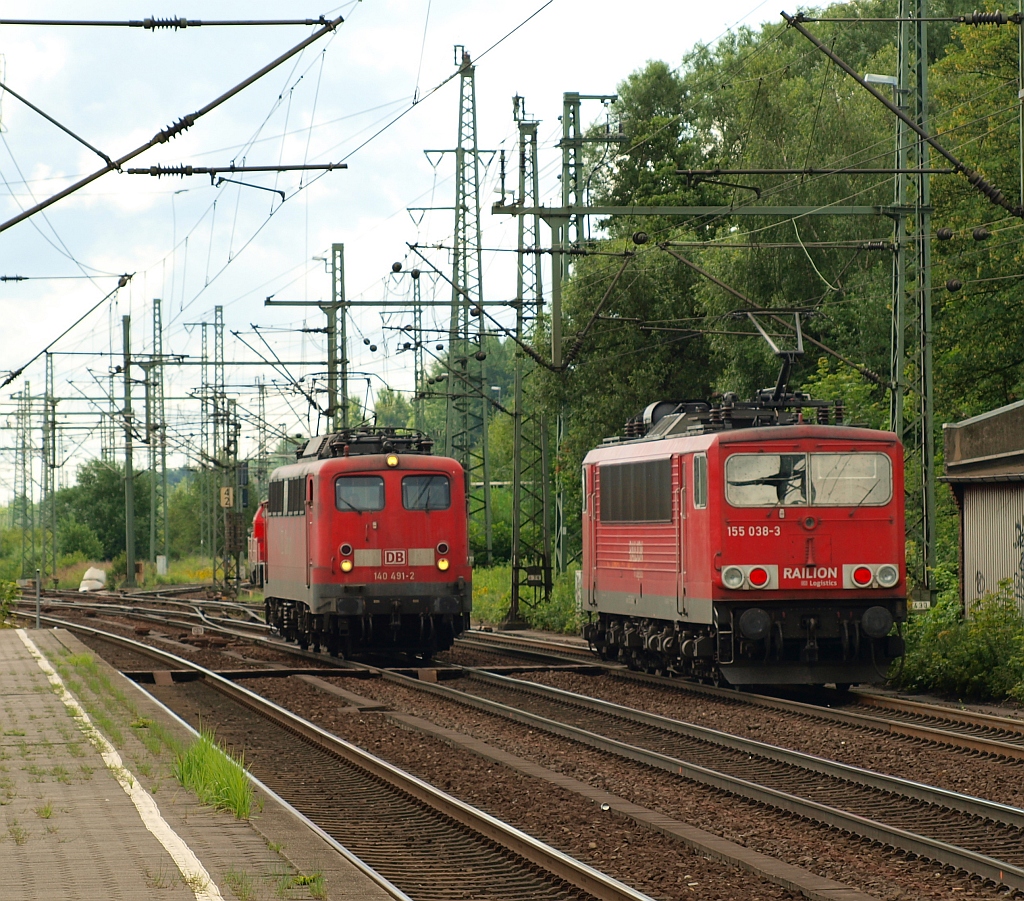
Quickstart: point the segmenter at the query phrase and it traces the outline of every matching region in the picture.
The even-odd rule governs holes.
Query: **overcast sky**
[[[653,58],[676,65],[697,42],[714,42],[731,28],[775,20],[778,6],[756,0],[720,0],[717,4],[656,0],[633,5],[605,0],[428,0],[364,0],[326,9],[280,0],[194,3],[192,9],[125,2],[10,2],[1,11],[8,18],[129,20],[172,15],[206,19],[344,16],[346,23],[195,124],[185,133],[128,164],[263,165],[348,161],[347,171],[247,176],[247,183],[285,191],[286,203],[270,191],[230,184],[215,187],[207,176],[173,179],[112,173],[0,235],[0,276],[30,276],[30,281],[0,281],[0,373],[19,368],[116,286],[119,273],[135,273],[131,283],[55,346],[56,389],[67,469],[100,451],[96,420],[78,414],[99,407],[112,359],[121,350],[121,315],[132,314],[134,353],[152,352],[152,298],[164,298],[164,352],[199,357],[199,322],[212,322],[214,306],[224,306],[227,361],[259,360],[231,331],[268,356],[255,324],[282,360],[324,360],[322,335],[299,330],[324,325],[318,309],[266,308],[263,299],[329,300],[330,283],[321,260],[334,242],[345,243],[347,297],[369,300],[405,295],[407,282],[389,279],[390,264],[407,257],[406,242],[450,243],[454,214],[440,210],[413,221],[406,206],[451,206],[454,188],[451,158],[433,168],[422,150],[455,146],[459,79],[429,93],[456,69],[453,46],[463,44],[474,59],[498,42],[476,65],[480,148],[513,151],[516,132],[511,97],[524,95],[528,112],[539,121],[546,201],[555,197],[562,92],[613,93],[621,80]],[[116,159],[238,83],[312,33],[310,27],[208,27],[154,33],[140,28],[0,26],[0,80],[102,152]],[[0,103],[0,213],[5,220],[104,165],[96,155],[5,92]],[[411,390],[411,353],[399,354],[393,327],[404,317],[363,309],[350,322],[350,356],[356,396],[385,385]],[[293,432],[311,428],[303,398],[282,391],[288,377],[280,371],[229,365],[226,380],[244,408],[254,408],[252,383],[259,376],[272,385],[269,419]],[[485,248],[515,247],[514,221],[487,213],[496,195],[497,165],[490,166],[482,198]],[[484,295],[495,299],[515,296],[514,254],[485,256]],[[168,416],[176,445],[198,431],[198,404],[173,401]],[[30,381],[33,393],[43,390],[41,360],[0,394],[0,421],[14,424],[12,395]],[[181,398],[199,382],[197,367],[169,368],[166,393]],[[10,450],[0,452],[0,502],[12,491]],[[323,364],[288,367],[292,377],[323,371]],[[444,250],[432,254],[434,264],[447,272],[450,262]],[[601,107],[585,107],[585,121],[600,119]],[[11,448],[15,434],[8,429],[1,446]],[[401,120],[372,136],[406,109]],[[371,354],[362,337],[379,347]]]

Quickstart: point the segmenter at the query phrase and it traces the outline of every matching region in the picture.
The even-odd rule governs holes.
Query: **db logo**
[[[384,550],[384,565],[399,566],[405,566],[407,562],[406,557],[406,550]]]

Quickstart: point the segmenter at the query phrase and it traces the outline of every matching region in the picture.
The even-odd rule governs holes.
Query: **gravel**
[[[1024,807],[1024,761],[959,750],[921,740],[816,719],[792,713],[744,704],[740,695],[737,700],[719,699],[667,686],[663,688],[621,679],[613,675],[587,676],[565,672],[524,674],[519,678],[602,699],[649,712],[853,765],[1018,807]]]
[[[867,842],[705,788],[688,781],[426,694],[382,680],[360,681],[357,693],[485,741],[495,746],[751,848],[888,900],[906,899],[1005,898],[1006,892],[945,871],[940,866],[871,845]],[[484,780],[481,784],[481,765],[470,754],[453,754],[449,747],[418,735],[414,744],[380,723],[381,715],[339,713],[338,702],[294,681],[258,680],[256,689],[315,722],[421,776],[560,846],[557,829],[573,829],[572,823],[584,823],[579,840],[588,839],[586,854],[599,849],[602,869],[613,853],[623,859],[622,844],[589,849],[589,841],[596,841],[594,808],[587,804],[588,817],[554,821],[545,800],[558,792],[547,786],[528,795],[516,790],[504,800],[490,800],[491,786],[499,782],[499,768],[483,763]],[[629,859],[663,838],[642,829],[630,843]],[[334,677],[328,680],[352,689],[350,680]],[[724,897],[745,897],[735,890]],[[500,774],[503,785],[512,774]]]
[[[396,727],[376,713],[341,713],[336,699],[296,679],[248,679],[245,685],[356,744],[538,838],[656,898],[673,899],[693,893],[712,901],[795,899],[794,893],[721,862],[705,860],[678,842],[639,826],[629,819],[604,811],[585,799],[545,781],[533,779],[470,754],[454,753],[448,745],[424,734]],[[359,682],[360,694],[368,682]]]

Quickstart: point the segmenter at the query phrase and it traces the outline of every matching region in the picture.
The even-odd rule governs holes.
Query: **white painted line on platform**
[[[83,733],[100,752],[107,767],[135,805],[145,826],[169,853],[180,871],[185,882],[193,891],[197,901],[223,901],[222,895],[208,872],[194,853],[163,818],[153,798],[124,766],[118,753],[94,726],[84,709],[68,691],[60,676],[45,658],[23,629],[16,629],[17,633],[42,670]]]

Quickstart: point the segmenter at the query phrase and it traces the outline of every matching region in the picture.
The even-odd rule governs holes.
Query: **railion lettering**
[[[802,579],[833,580],[838,579],[838,567],[783,567],[783,579]]]

